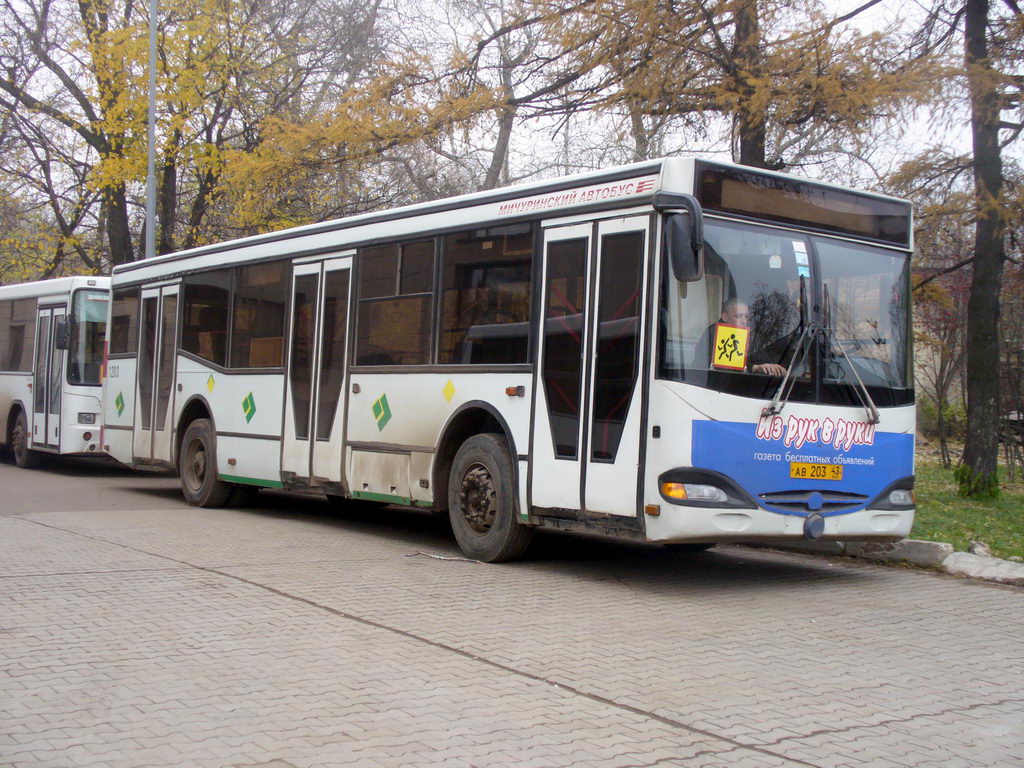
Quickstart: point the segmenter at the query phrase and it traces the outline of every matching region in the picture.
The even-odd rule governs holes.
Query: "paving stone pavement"
[[[685,557],[654,547],[561,536],[542,536],[524,562],[494,567],[462,560],[442,521],[424,513],[331,507],[323,502],[265,493],[245,509],[196,510],[173,498],[173,481],[126,474],[118,483],[148,492],[141,505],[126,491],[103,509],[39,491],[36,504],[0,510],[0,766],[244,766],[248,768],[305,768],[309,766],[488,766],[703,767],[1024,766],[1024,589],[977,583],[905,568],[731,547]],[[0,467],[0,496],[22,475],[5,464]],[[111,479],[80,477],[83,486]]]

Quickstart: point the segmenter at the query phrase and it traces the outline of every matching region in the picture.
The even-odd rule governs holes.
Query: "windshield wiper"
[[[817,330],[815,324],[807,320],[806,281],[802,275],[800,281],[800,319],[803,330],[798,339],[788,367],[776,392],[768,406],[762,409],[762,417],[777,415],[781,413],[791,394],[796,380],[792,372],[804,364],[810,344],[805,343],[808,337],[815,334]]]
[[[803,364],[806,359],[808,350],[810,346],[806,341],[810,336],[815,335],[818,330],[813,323],[808,323],[799,337],[788,367],[778,388],[769,405],[762,409],[762,417],[780,414],[791,395],[796,379],[793,375],[793,371]]]
[[[861,379],[853,362],[846,352],[834,330],[830,329],[824,329],[826,335],[831,335],[833,341],[856,379],[856,385],[852,387],[857,394],[863,408],[865,409],[869,423],[876,424],[880,421],[879,413],[874,403],[866,386]]]
[[[853,374],[857,383],[853,388],[866,412],[869,424],[878,424],[880,419],[879,413],[867,388],[863,382],[853,362],[841,343],[837,334],[829,321],[823,330],[826,338],[830,335],[832,340],[846,362],[849,369]],[[827,317],[831,319],[831,307],[827,282],[824,286],[824,301]]]

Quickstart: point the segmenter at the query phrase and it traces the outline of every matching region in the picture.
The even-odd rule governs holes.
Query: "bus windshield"
[[[72,307],[72,318],[68,331],[68,383],[78,385],[99,385],[106,326],[107,311],[109,296],[105,291],[80,290],[75,292]]]
[[[709,219],[705,220],[705,273],[699,281],[679,282],[667,268],[661,294],[659,376],[726,392],[760,398],[771,397],[788,370],[795,381],[791,400],[840,404],[855,402],[852,388],[862,382],[883,405],[903,404],[911,400],[909,333],[909,259],[906,254],[874,246],[773,228]]]

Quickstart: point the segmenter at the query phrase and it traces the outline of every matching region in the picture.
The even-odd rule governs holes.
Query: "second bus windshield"
[[[79,385],[99,385],[105,335],[107,311],[109,296],[105,291],[78,290],[74,295],[72,315],[72,321],[69,326],[68,353],[68,383]]]

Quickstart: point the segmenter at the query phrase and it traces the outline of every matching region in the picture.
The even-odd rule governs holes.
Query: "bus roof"
[[[58,296],[67,296],[72,290],[83,288],[110,289],[111,277],[99,276],[71,276],[10,285],[0,286],[0,300],[4,300]]]
[[[650,205],[657,192],[692,192],[697,163],[725,168],[743,169],[762,176],[808,183],[819,189],[851,192],[856,190],[782,173],[695,158],[664,158],[655,160],[484,191],[241,238],[117,266],[114,270],[115,283],[139,283],[171,277],[184,272],[285,257],[294,258],[341,253],[379,241],[403,239],[481,225],[502,226],[540,215],[555,219],[594,210]],[[906,203],[897,198],[857,191],[857,196]]]

